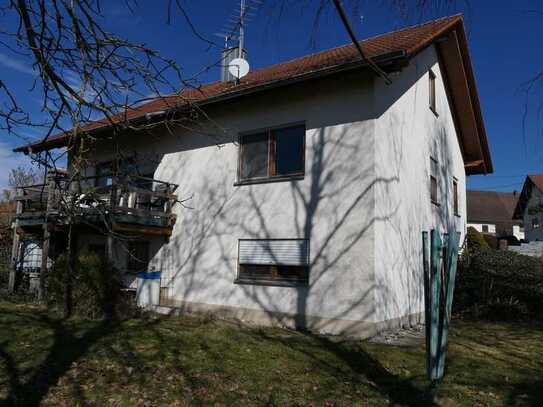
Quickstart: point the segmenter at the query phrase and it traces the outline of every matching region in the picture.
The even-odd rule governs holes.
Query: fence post
[[[430,266],[428,267],[427,249],[428,245],[428,233],[423,231],[423,264],[425,289],[426,351],[427,374],[430,381],[429,395],[432,402],[436,400],[438,386],[444,375],[446,353],[455,282],[460,236],[460,232],[455,232],[450,235],[445,234],[442,241],[438,230],[433,229],[430,233]]]

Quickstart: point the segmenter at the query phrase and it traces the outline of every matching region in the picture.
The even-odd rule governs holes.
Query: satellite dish
[[[228,66],[228,69],[231,75],[238,79],[239,79],[247,75],[250,69],[249,64],[245,59],[241,58],[236,58],[232,60]]]

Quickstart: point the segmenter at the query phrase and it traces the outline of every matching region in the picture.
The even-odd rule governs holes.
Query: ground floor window
[[[238,246],[238,257],[239,263],[238,270],[237,283],[246,283],[276,285],[303,285],[308,283],[309,273],[309,239],[240,239]]]

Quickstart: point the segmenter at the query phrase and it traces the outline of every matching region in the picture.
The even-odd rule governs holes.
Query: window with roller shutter
[[[275,285],[304,285],[308,283],[309,267],[309,239],[240,239],[238,243],[238,275],[236,283],[262,284]]]

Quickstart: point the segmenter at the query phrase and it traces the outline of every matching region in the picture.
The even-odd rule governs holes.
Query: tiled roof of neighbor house
[[[532,190],[534,186],[541,192],[543,193],[543,174],[529,174],[526,178],[514,212],[514,219],[521,219],[524,213],[525,207],[530,197]]]
[[[527,174],[527,179],[529,179],[542,193],[543,191],[543,174],[530,174],[528,176]]]
[[[354,46],[350,44],[253,71],[246,76],[238,83],[234,81],[224,82],[215,82],[192,89],[183,90],[177,94],[161,98],[130,109],[113,117],[115,122],[124,122],[128,120],[144,119],[148,113],[165,111],[186,106],[188,102],[203,104],[229,99],[249,93],[322,75],[343,70],[349,67],[360,67],[366,65]],[[453,31],[462,48],[460,64],[469,66],[462,66],[462,73],[466,77],[470,99],[469,104],[474,106],[476,120],[482,122],[478,125],[484,134],[479,134],[478,148],[483,150],[484,159],[478,160],[484,164],[484,172],[492,172],[492,166],[480,111],[478,98],[463,26],[463,19],[461,15],[455,15],[370,38],[359,43],[367,56],[379,64],[390,58],[410,58],[435,41]],[[68,142],[71,132],[51,136],[48,140],[17,148],[15,151],[36,151],[64,146]],[[104,119],[88,123],[80,130],[91,132],[111,127],[111,121]]]
[[[467,221],[473,223],[490,223],[494,224],[506,221],[511,222],[513,218],[513,214],[520,194],[516,192],[501,192],[489,191],[467,190]]]

